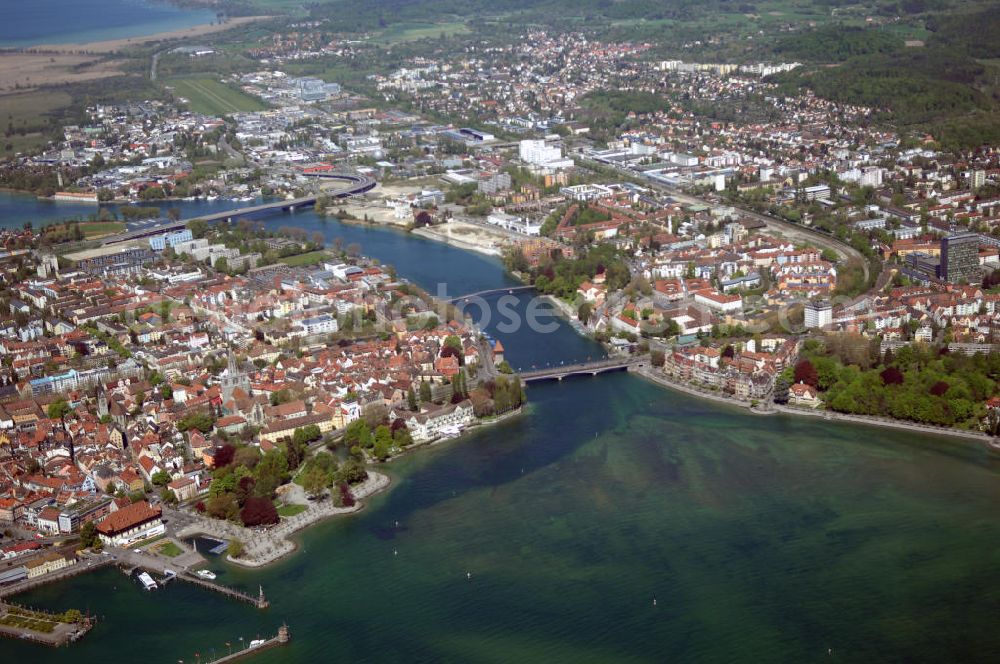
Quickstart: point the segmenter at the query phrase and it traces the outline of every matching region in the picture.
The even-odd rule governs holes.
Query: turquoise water
[[[216,561],[220,581],[253,590],[261,583],[273,604],[263,612],[179,583],[151,594],[111,569],[39,590],[20,599],[36,606],[86,609],[106,619],[71,649],[51,650],[10,641],[0,643],[4,661],[103,663],[110,661],[193,662],[226,652],[226,643],[274,633],[283,620],[292,628],[292,645],[255,656],[252,662],[752,662],[999,661],[1000,635],[994,624],[1000,608],[999,459],[974,443],[784,416],[759,416],[661,389],[628,374],[607,375],[532,385],[526,414],[448,444],[404,457],[387,466],[395,485],[354,517],[329,521],[299,535],[299,552],[262,572],[247,571]],[[442,279],[457,293],[511,284],[497,261],[388,229],[342,225],[302,211],[294,224],[354,243],[428,289]],[[502,338],[517,366],[578,359],[600,350],[564,326],[549,336],[522,330]],[[282,214],[266,222],[277,227],[294,219]]]
[[[215,20],[215,11],[207,9],[183,9],[167,3],[144,0],[35,0],[29,3],[5,0],[0,5],[0,47],[21,47],[46,44],[80,43],[143,36],[210,23]]]
[[[530,387],[531,411],[521,418],[448,445],[407,457],[389,465],[396,485],[355,517],[329,522],[303,534],[300,552],[262,573],[221,566],[220,580],[250,588],[262,583],[273,604],[263,613],[180,584],[149,595],[113,570],[41,590],[23,599],[35,605],[88,607],[107,619],[74,648],[52,651],[16,643],[2,644],[6,652],[44,662],[107,662],[138,652],[157,653],[149,662],[195,661],[194,654],[225,650],[225,641],[271,633],[286,619],[293,630],[293,645],[256,657],[253,662],[523,662],[622,662],[995,661],[1000,657],[1000,633],[994,626],[1000,599],[997,461],[971,444],[781,416],[764,417],[701,403],[621,373]]]

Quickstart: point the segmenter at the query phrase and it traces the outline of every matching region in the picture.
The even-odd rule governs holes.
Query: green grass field
[[[379,35],[378,41],[385,44],[398,44],[428,38],[438,38],[443,33],[448,36],[459,34],[465,34],[471,32],[468,26],[462,22],[448,22],[444,23],[401,23],[392,25]]]
[[[329,258],[329,254],[325,251],[314,251],[287,257],[280,259],[281,262],[292,267],[314,265],[324,260]]]
[[[122,222],[84,222],[79,225],[86,239],[91,239],[124,232],[126,225]]]
[[[295,516],[303,512],[308,508],[304,505],[296,504],[292,504],[288,505],[282,505],[276,509],[280,517],[290,517]]]
[[[184,552],[178,545],[171,541],[168,541],[157,547],[156,551],[158,554],[173,558],[178,556]]]
[[[260,101],[238,90],[209,77],[174,78],[166,82],[173,88],[175,96],[182,97],[188,101],[188,107],[195,112],[213,116],[220,116],[236,112],[244,112],[264,110],[267,106]]]

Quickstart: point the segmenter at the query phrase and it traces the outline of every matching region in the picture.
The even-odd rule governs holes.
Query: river
[[[395,485],[356,516],[330,521],[300,534],[301,551],[265,570],[249,572],[215,560],[220,582],[265,589],[272,607],[262,612],[180,583],[148,594],[112,569],[40,589],[19,599],[34,606],[86,609],[106,618],[78,644],[58,651],[11,641],[0,643],[6,661],[105,663],[109,661],[193,662],[226,652],[227,644],[271,634],[286,620],[292,631],[291,645],[256,656],[251,662],[607,662],[998,661],[1000,633],[994,626],[1000,605],[998,458],[975,443],[781,415],[762,416],[663,390],[629,374],[607,375],[531,385],[526,414],[441,446],[401,458],[387,466]],[[497,261],[387,228],[345,225],[304,212],[267,219],[268,226],[294,224],[354,243],[427,289],[446,282],[450,292],[464,293],[513,284]],[[580,359],[600,350],[564,325],[546,336],[526,329],[501,337],[515,366]]]

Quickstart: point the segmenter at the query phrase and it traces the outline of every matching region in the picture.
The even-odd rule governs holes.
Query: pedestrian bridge
[[[504,288],[500,288],[484,290],[452,298],[446,301],[453,304],[463,303],[474,298],[483,298],[500,294],[511,294],[530,291],[534,290],[534,286],[527,285],[525,286],[517,286]]]
[[[612,358],[568,365],[561,365],[523,371],[519,375],[524,383],[536,382],[546,380],[561,380],[566,377],[587,375],[594,376],[604,373],[624,370],[629,371],[646,363],[649,358],[645,355],[620,358]]]

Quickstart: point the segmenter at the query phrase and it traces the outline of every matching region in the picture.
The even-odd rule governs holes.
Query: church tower
[[[108,415],[109,412],[107,396],[104,387],[103,383],[98,383],[97,394],[97,414],[98,418],[103,418]]]
[[[248,375],[237,360],[234,353],[230,350],[228,360],[228,366],[221,378],[222,398],[224,404],[230,401],[236,388],[241,388],[245,393],[250,394],[250,385]]]

